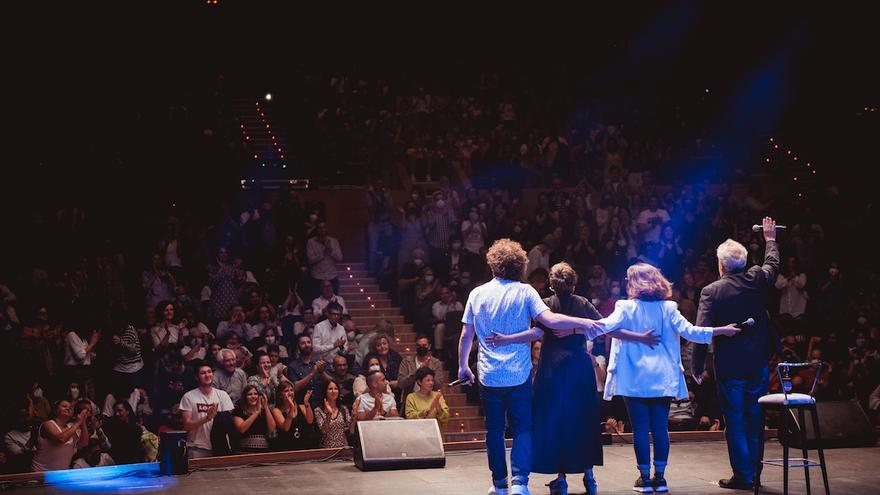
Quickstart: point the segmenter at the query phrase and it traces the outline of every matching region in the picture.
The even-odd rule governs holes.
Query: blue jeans
[[[650,445],[652,436],[654,447],[654,461],[655,471],[664,471],[667,464],[670,448],[670,442],[668,430],[668,419],[671,401],[670,397],[647,398],[623,397],[632,424],[633,438],[633,445],[637,462],[637,467],[641,473],[650,472],[651,458]]]
[[[518,386],[504,387],[490,387],[481,385],[480,391],[486,422],[487,433],[486,437],[487,455],[494,486],[500,488],[507,487],[507,475],[508,475],[504,437],[506,418],[513,434],[513,444],[511,452],[511,473],[514,484],[527,485],[531,467],[532,427],[532,384],[530,379]]]
[[[761,410],[757,400],[768,391],[769,371],[768,367],[764,366],[748,378],[719,379],[718,386],[720,403],[726,424],[725,432],[730,462],[734,476],[748,483],[753,482],[755,474],[754,461],[763,454],[763,438]]]

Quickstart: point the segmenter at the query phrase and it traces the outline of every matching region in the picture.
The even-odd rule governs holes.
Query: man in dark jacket
[[[757,399],[768,391],[768,361],[780,341],[771,326],[764,304],[768,288],[774,285],[779,265],[779,252],[776,240],[776,223],[771,217],[765,217],[763,221],[763,233],[766,244],[763,265],[745,269],[748,253],[745,247],[729,238],[717,248],[720,279],[703,288],[696,321],[697,326],[716,326],[753,318],[755,323],[733,337],[713,340],[714,364],[720,402],[726,421],[726,438],[733,477],[718,481],[722,488],[751,489],[755,480],[755,459],[762,454],[763,442],[761,412]],[[707,350],[707,345],[698,345],[695,350],[692,365],[695,381],[701,382]]]

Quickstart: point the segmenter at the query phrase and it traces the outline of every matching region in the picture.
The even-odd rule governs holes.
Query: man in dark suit
[[[719,487],[736,489],[751,489],[755,480],[755,460],[763,451],[761,411],[757,399],[768,391],[768,360],[779,345],[779,339],[771,325],[764,305],[767,289],[774,285],[779,265],[779,251],[776,241],[776,224],[772,218],[763,218],[763,233],[766,244],[763,264],[746,269],[748,252],[744,246],[729,239],[717,248],[720,279],[703,288],[696,321],[697,326],[715,326],[754,318],[755,324],[734,337],[713,340],[714,365],[719,397],[726,422],[726,437],[730,462],[733,469],[733,477],[719,481]],[[692,362],[692,370],[697,384],[702,381],[707,350],[707,345],[697,345]]]

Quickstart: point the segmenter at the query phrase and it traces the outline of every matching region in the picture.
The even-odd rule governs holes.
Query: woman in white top
[[[656,346],[637,345],[617,339],[612,341],[604,393],[605,400],[611,400],[613,396],[622,396],[629,412],[633,430],[633,443],[640,475],[632,488],[639,492],[668,492],[664,474],[669,452],[668,417],[671,399],[689,397],[681,363],[680,338],[704,344],[711,343],[713,336],[731,336],[740,331],[733,324],[722,327],[697,327],[688,322],[680,313],[675,302],[666,300],[671,296],[671,284],[656,267],[643,263],[631,265],[627,271],[627,292],[629,299],[617,301],[614,312],[601,321],[608,332],[621,328],[652,328],[661,340]],[[653,438],[655,477],[650,479],[650,449],[649,432]]]
[[[158,304],[156,313],[162,313],[162,320],[155,326],[151,330],[151,338],[154,348],[159,348],[164,347],[170,344],[175,344],[183,340],[184,335],[182,329],[187,327],[187,321],[182,321],[180,325],[174,324],[175,308],[172,302],[168,301]]]
[[[95,330],[89,334],[85,328],[80,327],[67,333],[65,337],[65,348],[64,363],[67,371],[66,375],[73,382],[84,383],[91,380],[91,365],[96,356],[94,351],[100,339],[101,335],[99,331]]]
[[[72,459],[77,450],[86,446],[89,440],[89,433],[86,425],[89,409],[83,409],[74,419],[73,414],[73,406],[69,401],[61,400],[56,403],[54,408],[55,412],[53,418],[42,423],[37,436],[36,452],[32,461],[32,471],[66,470],[70,468]]]

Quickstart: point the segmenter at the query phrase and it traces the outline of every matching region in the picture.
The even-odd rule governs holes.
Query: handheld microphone
[[[755,325],[755,319],[750,317],[742,322],[734,324],[735,327],[740,329],[745,328],[749,328]]]
[[[759,232],[763,230],[763,226],[761,225],[756,224],[752,226],[753,233],[754,232]],[[783,229],[787,229],[787,226],[783,225],[776,225],[776,229],[779,230]]]
[[[450,388],[461,384],[468,380],[465,378],[459,378],[448,384],[448,385]]]

